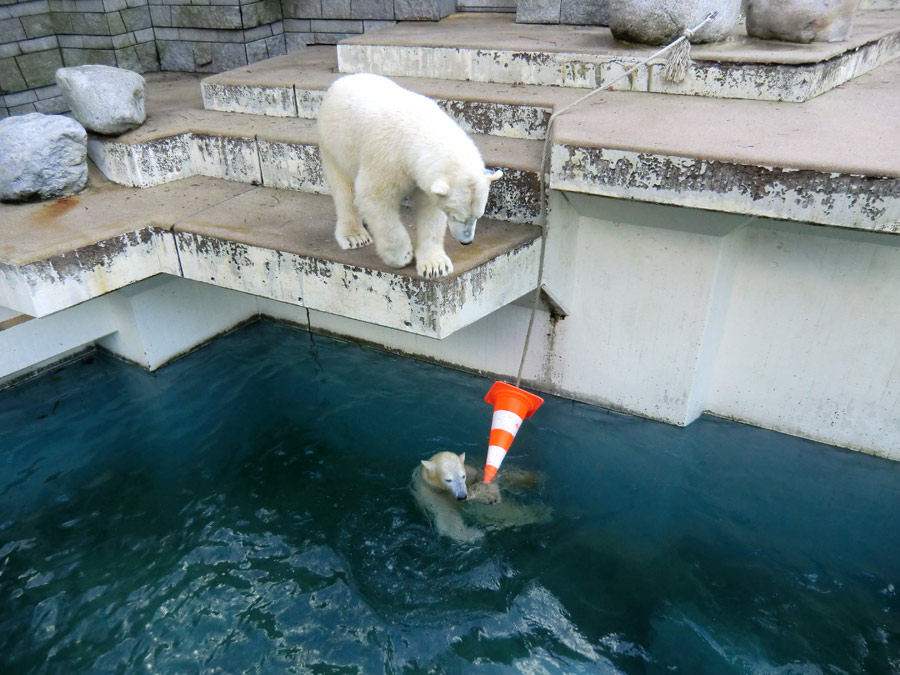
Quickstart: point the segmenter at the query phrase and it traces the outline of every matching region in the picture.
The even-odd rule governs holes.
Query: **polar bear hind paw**
[[[428,279],[446,276],[453,272],[453,264],[449,257],[442,251],[437,251],[417,258],[417,263],[416,268],[419,275]]]
[[[373,242],[372,238],[368,231],[362,225],[348,226],[343,226],[339,223],[335,231],[335,237],[341,249],[345,250],[365,247]]]

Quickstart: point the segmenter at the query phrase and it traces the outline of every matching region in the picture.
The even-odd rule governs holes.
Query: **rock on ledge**
[[[32,113],[0,119],[0,201],[23,201],[55,198],[80,191],[86,186],[88,177],[86,147],[87,135],[84,128],[76,121],[66,116]]]
[[[609,28],[616,39],[651,45],[662,45],[674,40],[686,30],[700,23],[710,12],[717,11],[717,16],[694,35],[690,41],[694,43],[714,42],[724,40],[735,26],[740,16],[742,4],[741,0],[678,0],[662,3],[657,0],[617,0],[609,4],[608,13]]]
[[[101,65],[85,65],[63,68],[56,71],[56,81],[75,118],[87,129],[102,134],[120,134],[140,126],[146,118],[144,103],[145,99],[145,82],[142,76],[132,71]]]

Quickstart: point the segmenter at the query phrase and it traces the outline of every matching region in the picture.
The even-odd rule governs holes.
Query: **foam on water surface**
[[[900,464],[705,417],[684,430],[553,398],[521,430],[505,464],[539,471],[544,478],[533,500],[552,512],[549,522],[489,532],[480,544],[465,547],[437,536],[408,489],[413,467],[439,450],[465,451],[470,462],[483,462],[492,411],[482,400],[490,381],[266,323],[259,322],[152,374],[100,355],[0,394],[0,657],[4,673],[153,672],[357,673],[449,672],[611,673],[900,673]]]

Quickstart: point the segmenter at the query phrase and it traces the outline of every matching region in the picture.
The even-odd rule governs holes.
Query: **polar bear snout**
[[[477,222],[477,219],[473,218],[466,221],[460,221],[448,216],[448,225],[454,237],[463,245],[470,245],[474,239]]]

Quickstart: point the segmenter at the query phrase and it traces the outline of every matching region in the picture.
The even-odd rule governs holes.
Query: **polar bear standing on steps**
[[[399,268],[408,265],[415,255],[417,272],[426,279],[452,274],[453,264],[444,251],[443,241],[448,224],[454,236],[465,245],[474,238],[476,220],[484,214],[490,182],[503,176],[501,171],[487,172],[478,148],[456,123],[429,98],[405,89],[383,76],[359,73],[338,78],[325,93],[318,117],[321,160],[336,208],[337,221],[334,235],[342,249],[362,247],[374,241],[377,253],[386,264]],[[400,218],[400,203],[407,195],[412,197],[417,235],[415,252],[409,235]]]

